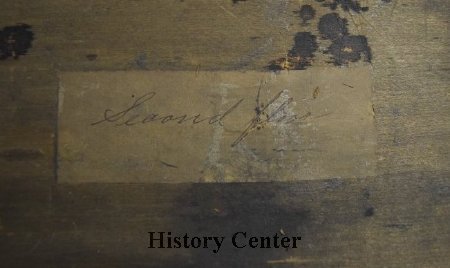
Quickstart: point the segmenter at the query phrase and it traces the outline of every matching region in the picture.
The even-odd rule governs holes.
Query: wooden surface
[[[146,71],[61,73],[58,124],[58,183],[108,182],[135,183],[240,182],[259,182],[311,180],[335,177],[355,178],[374,175],[377,160],[375,154],[376,138],[371,99],[372,92],[371,69],[367,67],[351,68],[319,67],[306,70],[291,70],[278,73],[262,72],[183,72],[179,71],[157,72]],[[117,114],[126,105],[142,99],[146,102],[115,122],[104,120],[104,109],[111,107]],[[261,116],[257,128],[249,125],[255,115],[255,102],[257,91],[262,104],[276,98],[265,110],[267,117]],[[153,119],[151,113],[158,113],[164,118],[169,114],[176,118],[187,112],[189,117],[200,112],[202,122],[195,124],[189,118],[178,124],[179,119],[162,121]],[[210,124],[204,117],[229,111],[220,123]],[[128,122],[130,114],[139,115],[141,124]],[[294,101],[283,108],[282,104],[290,99]],[[315,88],[320,91],[319,96],[313,97]],[[266,84],[258,92],[261,80]],[[146,117],[153,120],[142,124]],[[100,122],[92,126],[93,121]]]
[[[149,1],[30,1],[18,1],[0,3],[0,28],[25,23],[32,27],[34,40],[27,54],[0,60],[0,255],[1,263],[7,267],[334,267],[447,267],[450,262],[450,179],[449,36],[450,2],[446,0],[360,1],[369,11],[348,13],[340,9],[336,12],[348,19],[350,32],[367,37],[372,52],[373,84],[373,106],[377,132],[377,175],[371,178],[322,180],[293,183],[229,184],[179,184],[175,185],[141,184],[87,184],[70,186],[56,183],[54,145],[57,113],[58,71],[127,70],[265,70],[270,61],[284,56],[291,47],[296,33],[304,30],[319,35],[316,25],[322,15],[331,11],[312,1],[221,1],[179,0]],[[235,251],[228,249],[216,256],[200,251],[148,251],[147,246],[147,231],[164,228],[174,231],[207,233],[220,231],[230,233],[242,228],[259,232],[283,230],[289,233],[301,232],[302,238],[301,248],[295,251]],[[302,2],[312,4],[318,11],[310,25],[302,26],[296,13]],[[326,54],[317,53],[313,66],[329,66]]]

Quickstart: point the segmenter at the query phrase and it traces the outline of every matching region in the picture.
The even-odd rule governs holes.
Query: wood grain
[[[330,11],[321,7],[314,1],[301,1],[314,5],[318,12],[309,26],[301,26],[294,11],[300,9],[298,1],[214,1],[146,1],[19,0],[0,4],[0,28],[21,23],[31,24],[35,39],[27,55],[0,60],[0,260],[7,267],[344,267],[446,267],[450,262],[449,203],[450,172],[449,41],[449,0],[362,1],[370,10],[363,13],[338,13],[349,20],[349,31],[367,36],[372,52],[374,114],[377,128],[377,175],[371,178],[326,180],[296,183],[232,184],[123,185],[90,184],[74,186],[57,185],[54,180],[54,146],[57,112],[58,71],[133,70],[263,70],[270,61],[284,56],[292,46],[295,33],[306,30],[319,35],[315,26],[320,16]],[[148,251],[145,232],[162,228],[203,233],[218,231],[229,233],[241,228],[262,232],[282,229],[286,232],[300,232],[304,236],[299,251],[234,251],[230,249],[217,256],[198,251]],[[314,66],[328,66],[326,54],[317,53]]]

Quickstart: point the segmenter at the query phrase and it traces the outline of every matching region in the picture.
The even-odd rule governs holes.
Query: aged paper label
[[[180,71],[64,72],[60,76],[58,135],[58,181],[64,183],[101,182],[236,182],[291,181],[340,177],[347,178],[374,175],[376,137],[371,100],[371,79],[369,67],[345,68],[314,68],[304,71],[293,71],[276,73],[262,72],[184,72]]]

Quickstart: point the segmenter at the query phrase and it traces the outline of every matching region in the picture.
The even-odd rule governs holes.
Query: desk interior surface
[[[0,3],[0,110],[0,261],[6,267],[446,267],[450,262],[450,186],[449,25],[450,2],[446,0],[291,1],[251,0],[181,0],[127,1],[47,0],[31,1],[18,0]],[[316,68],[356,68],[368,65],[372,73],[372,103],[376,140],[374,174],[352,178],[332,178],[291,182],[142,184],[130,183],[95,183],[67,184],[56,181],[56,153],[59,77],[62,72],[129,71],[256,71],[267,72],[285,68],[309,69]],[[250,231],[260,234],[278,232],[303,234],[300,248],[291,250],[267,249],[236,250],[228,247],[218,254],[200,250],[148,250],[148,234],[150,230],[180,232],[230,234],[237,231]],[[349,48],[360,52],[360,59],[346,58],[331,49],[334,27],[325,18],[347,19],[348,31],[341,40],[359,40],[357,45]],[[316,46],[297,44],[296,36],[316,41]],[[293,64],[285,65],[287,57],[292,57]],[[309,4],[314,11],[300,8]]]

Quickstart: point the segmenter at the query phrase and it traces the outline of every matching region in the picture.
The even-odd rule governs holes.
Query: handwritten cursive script
[[[103,114],[103,118],[90,124],[93,126],[105,123],[113,123],[117,126],[131,126],[139,124],[156,123],[165,124],[170,122],[174,122],[178,124],[190,124],[195,125],[206,121],[209,125],[215,124],[223,125],[223,120],[239,106],[244,99],[241,99],[233,105],[227,110],[225,112],[210,116],[203,116],[199,113],[193,115],[183,114],[179,115],[169,114],[152,113],[144,114],[137,112],[137,108],[145,104],[147,104],[156,96],[156,92],[150,92],[139,97],[127,108],[118,112],[115,112],[110,109],[106,109]]]
[[[240,143],[244,139],[254,130],[258,130],[264,127],[268,123],[274,122],[288,124],[293,122],[299,120],[305,119],[311,116],[311,112],[307,112],[307,113],[301,116],[294,114],[287,115],[285,111],[289,104],[292,103],[293,99],[294,98],[290,97],[283,101],[277,106],[276,102],[282,97],[284,90],[279,92],[266,104],[260,103],[260,94],[263,83],[261,83],[256,97],[256,106],[254,110],[255,114],[248,124],[244,131],[237,137],[231,145],[233,147]]]

